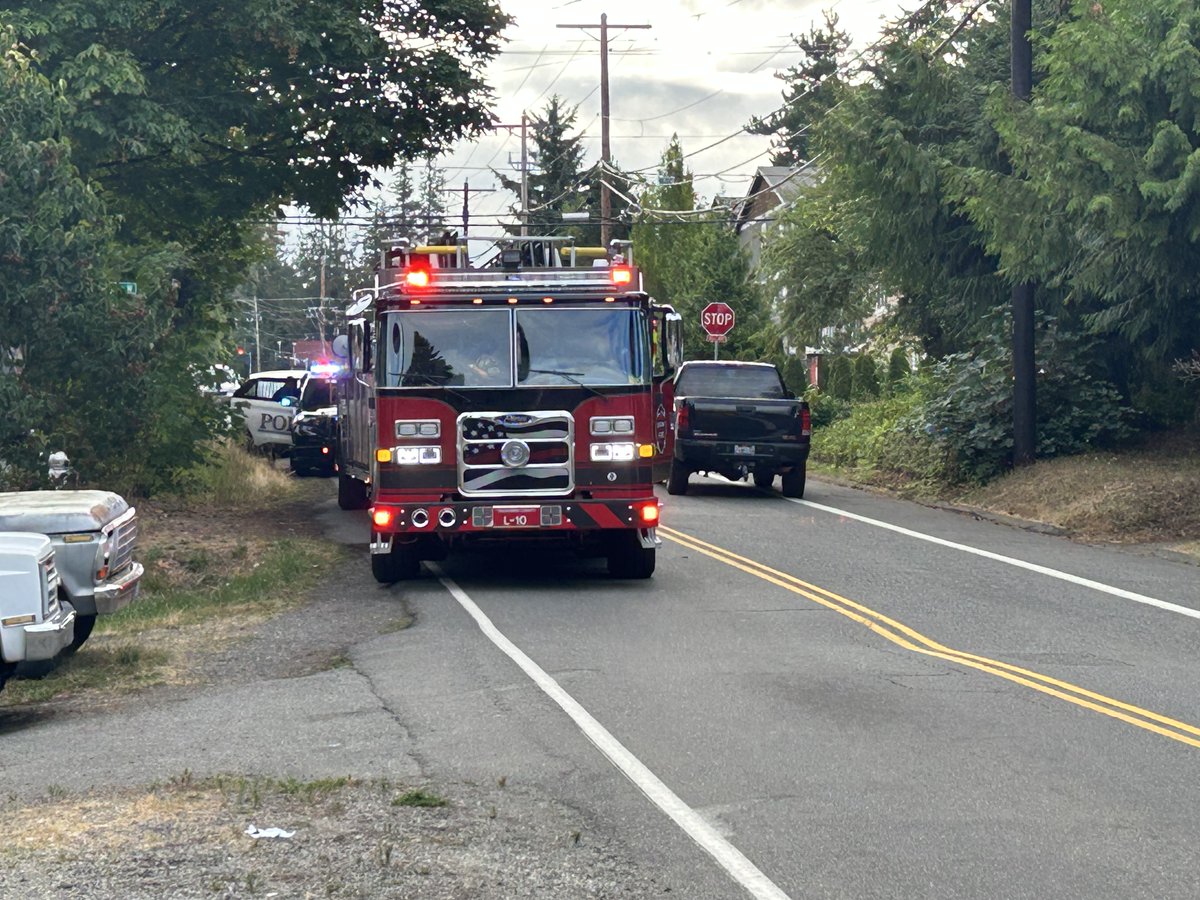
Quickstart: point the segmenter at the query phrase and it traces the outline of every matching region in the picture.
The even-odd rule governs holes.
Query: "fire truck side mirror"
[[[343,334],[339,334],[334,339],[331,346],[332,352],[338,359],[344,363],[349,357],[349,339],[347,335]]]
[[[682,364],[684,355],[683,345],[682,318],[676,313],[672,312],[667,314],[664,324],[665,336],[665,344],[668,374],[672,373]]]

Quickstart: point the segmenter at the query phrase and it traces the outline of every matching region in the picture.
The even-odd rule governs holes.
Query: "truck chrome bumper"
[[[77,612],[69,603],[61,602],[59,611],[43,623],[28,625],[23,628],[25,640],[25,661],[40,661],[52,659],[61,653],[74,640],[74,626]]]
[[[134,562],[117,579],[97,587],[94,592],[95,614],[106,615],[114,613],[125,607],[137,597],[140,580],[145,569],[142,564]]]

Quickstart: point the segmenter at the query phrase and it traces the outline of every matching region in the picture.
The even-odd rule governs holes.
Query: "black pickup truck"
[[[771,487],[776,474],[781,474],[783,495],[798,498],[804,494],[811,430],[810,412],[806,401],[796,399],[785,386],[775,366],[764,363],[691,361],[683,364],[675,378],[675,443],[668,484],[669,494],[685,494],[691,472],[714,472],[734,481],[752,475],[757,487]]]

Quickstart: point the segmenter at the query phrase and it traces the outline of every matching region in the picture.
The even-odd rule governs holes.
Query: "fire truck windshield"
[[[588,386],[646,384],[650,373],[645,317],[640,310],[608,306],[601,308],[418,310],[388,313],[379,331],[379,359],[383,362],[381,387],[512,387],[515,381],[518,386]],[[518,351],[514,367],[514,344]]]
[[[552,385],[577,384],[588,386],[644,384],[650,376],[644,314],[635,309],[606,307],[598,308],[519,309],[516,313],[518,348],[518,385]]]
[[[511,312],[504,309],[466,311],[446,310],[413,311],[389,314],[380,333],[380,358],[384,361],[383,386],[400,387],[442,386],[491,387],[509,386],[512,382]]]

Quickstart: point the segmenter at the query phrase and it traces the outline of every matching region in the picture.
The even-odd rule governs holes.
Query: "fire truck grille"
[[[497,412],[464,414],[458,421],[459,469],[460,489],[465,496],[488,496],[511,495],[547,496],[569,494],[573,488],[573,419],[567,411],[512,413]]]

